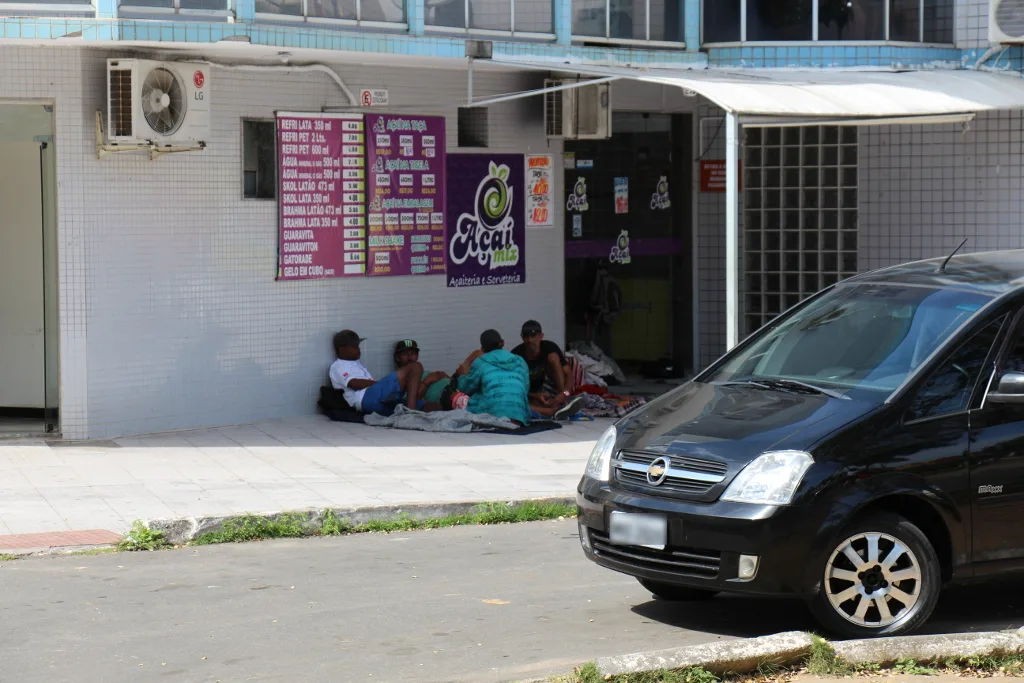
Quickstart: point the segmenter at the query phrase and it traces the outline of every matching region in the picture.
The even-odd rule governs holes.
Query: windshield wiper
[[[842,400],[849,400],[849,397],[834,391],[807,383],[801,381],[785,378],[779,378],[760,377],[749,379],[725,382],[724,385],[743,385],[754,386],[765,389],[774,390],[787,390],[791,391],[798,389],[808,392],[819,394]]]

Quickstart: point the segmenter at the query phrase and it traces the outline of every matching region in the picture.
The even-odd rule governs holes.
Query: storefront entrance
[[[566,327],[569,341],[590,340],[620,364],[627,373],[655,379],[682,375],[693,370],[693,301],[691,181],[692,165],[692,116],[620,112],[614,114],[612,139],[603,141],[565,141],[565,179]],[[617,287],[603,286],[607,275]]]

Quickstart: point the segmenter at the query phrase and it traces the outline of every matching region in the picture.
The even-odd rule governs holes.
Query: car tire
[[[876,513],[849,524],[825,553],[815,593],[810,604],[813,613],[822,626],[834,634],[846,638],[866,638],[909,634],[921,626],[931,615],[941,590],[941,568],[936,552],[925,534],[907,519],[891,513]]]
[[[704,601],[713,597],[719,592],[717,591],[693,588],[638,578],[639,583],[656,597],[665,601],[682,602]]]

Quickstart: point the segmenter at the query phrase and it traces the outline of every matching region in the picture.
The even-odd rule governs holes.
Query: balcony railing
[[[953,43],[954,17],[954,0],[703,0],[703,43],[766,43],[835,42],[882,43],[886,42],[949,45]]]
[[[524,37],[554,39],[554,0],[425,0],[425,24],[431,31],[504,35],[512,34]]]
[[[281,21],[307,21],[313,23],[331,23],[395,29],[407,27],[407,15],[406,0],[256,0],[256,15],[258,20]]]
[[[574,39],[589,42],[607,42],[629,44],[664,44],[674,46],[682,45],[684,38],[684,0],[572,0],[572,33]],[[704,0],[709,4],[723,0]]]

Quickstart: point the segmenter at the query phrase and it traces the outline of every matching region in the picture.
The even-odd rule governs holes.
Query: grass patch
[[[614,676],[603,676],[592,661],[577,668],[571,674],[550,679],[552,683],[597,683],[606,681],[610,683],[786,683],[808,675],[826,678],[878,678],[896,675],[931,676],[943,673],[968,678],[1012,677],[1024,675],[1024,654],[996,654],[980,657],[946,659],[924,664],[911,659],[901,659],[888,668],[875,663],[853,666],[841,659],[825,639],[812,634],[812,649],[803,666],[784,667],[771,660],[761,661],[754,671],[742,674],[730,673],[720,676],[699,667],[676,670],[665,670]]]
[[[807,658],[805,665],[808,673],[817,676],[829,676],[833,677],[849,675],[854,670],[839,657],[829,643],[818,635],[812,635],[811,651]]]
[[[4,553],[0,553],[0,562],[8,562],[17,560],[20,556]]]
[[[476,506],[470,512],[435,518],[416,519],[406,514],[393,519],[373,520],[357,525],[339,517],[333,510],[328,510],[321,519],[319,527],[313,526],[305,516],[298,514],[284,514],[274,519],[251,515],[225,521],[221,530],[204,534],[192,541],[189,545],[201,545],[311,536],[335,536],[362,533],[392,533],[423,529],[435,529],[466,525],[485,525],[537,521],[576,517],[576,506],[557,503],[526,502],[521,504],[489,503]]]
[[[932,667],[922,666],[912,659],[899,659],[893,666],[893,671],[900,674],[911,675],[919,675],[924,676],[937,674],[938,670]]]
[[[416,519],[406,514],[393,519],[373,520],[357,525],[340,517],[332,510],[327,510],[317,524],[307,516],[299,513],[287,513],[272,518],[250,515],[229,519],[223,522],[220,530],[203,534],[186,544],[199,546],[273,539],[318,536],[336,536],[360,533],[390,533],[424,529],[435,529],[466,525],[486,525],[540,521],[576,517],[576,506],[569,504],[542,502],[525,502],[520,504],[490,503],[478,505],[468,512],[435,518]],[[162,532],[149,529],[142,520],[136,520],[129,531],[116,546],[118,551],[154,550],[169,547]]]
[[[529,502],[516,505],[510,505],[503,503],[489,503],[476,506],[471,512],[418,520],[406,515],[390,520],[370,521],[362,525],[351,527],[348,533],[373,532],[389,533],[422,529],[435,529],[466,525],[488,525],[549,520],[563,518],[573,518],[577,515],[575,506],[556,503],[542,503]]]
[[[294,538],[312,535],[307,518],[298,514],[284,514],[275,518],[271,518],[249,515],[224,521],[221,530],[204,534],[194,539],[189,545],[204,545],[272,539],[277,538]]]
[[[118,543],[116,547],[118,551],[153,551],[169,546],[164,537],[163,532],[150,529],[140,520],[136,520],[129,531]]]
[[[711,683],[720,683],[721,678],[701,667],[696,667],[677,670],[666,670],[609,676],[603,676],[594,662],[589,662],[576,668],[571,674],[550,679],[552,683]]]
[[[1002,673],[1007,676],[1024,676],[1024,654],[994,654],[992,655],[949,659],[939,662],[934,665],[941,671],[965,675]]]

